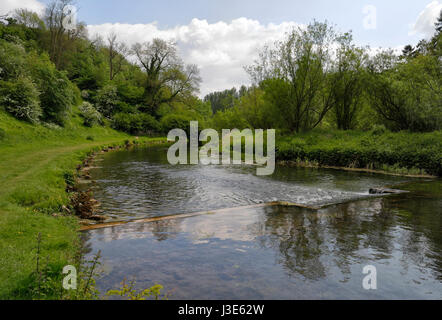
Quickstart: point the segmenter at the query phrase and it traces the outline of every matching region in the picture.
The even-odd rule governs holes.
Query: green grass
[[[60,278],[63,265],[72,264],[79,247],[78,220],[74,216],[61,215],[53,216],[54,213],[60,213],[61,207],[69,202],[68,195],[65,191],[65,176],[74,172],[76,167],[85,158],[88,153],[105,145],[118,145],[135,138],[106,127],[85,128],[77,110],[65,128],[49,128],[42,125],[33,125],[19,121],[0,110],[0,299],[21,299],[34,297],[28,289],[35,284],[32,275],[36,266],[37,234],[41,233],[41,256],[44,260],[48,257],[49,266]],[[402,174],[417,173],[441,174],[442,154],[442,132],[422,134],[381,132],[329,131],[317,130],[309,133],[287,136],[277,136],[277,159],[288,160],[321,165],[377,169],[388,171],[395,171]],[[139,138],[140,143],[154,140],[150,138]]]
[[[78,221],[74,216],[51,215],[61,211],[61,207],[69,203],[68,195],[65,191],[66,185],[64,177],[66,173],[73,173],[76,167],[91,150],[107,145],[115,145],[122,144],[133,137],[106,127],[85,128],[80,117],[77,113],[64,128],[48,128],[42,125],[33,125],[19,121],[0,110],[0,299],[10,299],[32,298],[28,289],[32,282],[32,273],[35,269],[36,259],[37,235],[41,232],[41,256],[48,260],[51,269],[61,273],[63,266],[72,263],[79,247],[78,234]],[[140,143],[150,139],[140,138]]]
[[[442,131],[427,133],[416,133],[402,132],[394,133],[386,131],[376,131],[362,132],[358,131],[316,130],[312,132],[288,136],[277,137],[277,159],[283,161],[293,161],[299,163],[308,163],[321,166],[331,166],[377,170],[399,174],[407,174],[418,175],[422,174],[442,176]]]

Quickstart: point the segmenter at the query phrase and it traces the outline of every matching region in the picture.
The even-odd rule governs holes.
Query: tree
[[[175,44],[159,39],[155,39],[151,42],[147,42],[143,44],[138,43],[134,45],[132,49],[140,65],[144,69],[146,76],[146,80],[144,94],[144,103],[148,106],[142,111],[148,111],[155,116],[159,107],[162,103],[171,103],[184,95],[188,95],[198,91],[198,86],[201,80],[199,76],[199,71],[196,65],[185,65],[178,56]]]
[[[26,9],[16,9],[14,13],[13,17],[16,21],[17,24],[20,24],[25,26],[29,28],[39,28],[44,29],[45,27],[44,23],[40,18],[37,13],[34,12]]]
[[[394,130],[410,130],[419,132],[437,130],[441,128],[442,122],[442,77],[439,59],[432,55],[420,55],[409,61],[396,63],[390,68],[386,69],[375,65],[385,65],[384,60],[392,61],[398,59],[393,57],[388,57],[392,54],[384,52],[373,58],[369,70],[369,79],[367,88],[372,106],[384,120],[387,126]]]
[[[406,45],[402,51],[401,59],[408,59],[416,57],[417,52],[416,52],[415,48],[411,45]]]
[[[46,53],[38,56],[33,52],[28,58],[32,76],[36,83],[37,87],[41,94],[40,95],[41,106],[43,110],[43,120],[47,122],[52,122],[60,125],[64,125],[70,109],[80,99],[75,95],[74,86],[68,79],[65,72],[57,70],[55,66],[50,60]]]
[[[331,91],[334,101],[335,118],[338,129],[347,130],[351,129],[354,125],[356,115],[361,106],[364,83],[363,79],[365,62],[368,57],[363,49],[355,47],[352,43],[352,35],[347,33],[339,39],[340,46],[337,51],[335,63],[335,69],[331,75],[332,81]]]
[[[7,14],[5,15],[0,15],[0,24],[2,25],[6,24],[8,16]]]
[[[112,81],[116,75],[117,75],[121,72],[123,64],[128,53],[127,46],[123,43],[117,42],[117,38],[116,34],[112,32],[107,39],[108,47],[107,45],[108,50],[109,64],[109,79]]]
[[[77,23],[76,28],[72,30],[65,30],[64,23],[68,17],[68,8],[74,2],[71,0],[55,0],[46,6],[46,9],[44,19],[46,26],[49,31],[49,42],[48,49],[51,59],[59,70],[62,66],[63,62],[62,58],[64,54],[75,41],[78,38],[86,38],[86,29],[85,25],[81,23]]]
[[[69,79],[77,85],[80,90],[86,90],[94,92],[105,85],[108,80],[108,69],[107,58],[103,49],[97,42],[93,42],[83,39],[76,39],[71,50],[64,53],[64,68],[68,73]]]
[[[237,107],[241,115],[248,123],[250,128],[257,128],[266,129],[271,128],[283,122],[280,114],[276,112],[266,104],[264,97],[264,92],[262,89],[255,86],[251,86],[240,98],[237,103]]]
[[[432,54],[438,57],[442,57],[442,9],[440,13],[440,14],[436,23],[435,22],[436,31],[434,35],[430,41],[430,50]]]
[[[232,89],[228,89],[223,91],[218,91],[210,93],[204,97],[204,101],[211,103],[212,110],[214,114],[219,111],[223,111],[230,108],[233,108],[237,99],[239,98],[239,94],[234,86]]]
[[[253,81],[257,83],[273,79],[265,85],[267,96],[280,113],[284,114],[288,129],[294,132],[298,132],[316,127],[327,113],[333,106],[333,101],[331,93],[327,88],[331,79],[328,75],[331,68],[331,46],[337,37],[334,30],[325,23],[314,22],[305,29],[297,28],[288,33],[285,40],[275,44],[276,49],[265,48],[261,53],[260,59],[247,69]],[[280,93],[277,95],[273,92],[268,92],[268,90],[275,90]]]
[[[435,24],[436,29],[437,33],[441,33],[442,31],[442,11],[441,9],[437,22]]]

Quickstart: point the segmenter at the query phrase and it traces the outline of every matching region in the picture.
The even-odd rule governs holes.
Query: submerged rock
[[[369,189],[369,194],[393,194],[404,193],[405,191],[395,189],[383,188],[373,188]]]
[[[107,217],[106,216],[98,215],[93,215],[88,218],[88,219],[96,221],[103,221],[107,219]]]

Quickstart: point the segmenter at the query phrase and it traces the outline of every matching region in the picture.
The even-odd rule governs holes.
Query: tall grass
[[[32,275],[35,269],[37,250],[39,256],[48,257],[45,264],[52,274],[61,275],[63,266],[73,263],[80,244],[78,231],[78,219],[63,210],[63,206],[67,206],[69,202],[65,179],[73,174],[77,165],[81,163],[88,153],[105,145],[116,145],[133,138],[126,134],[118,132],[107,127],[99,127],[87,128],[82,125],[82,120],[75,109],[72,119],[64,128],[45,125],[33,125],[19,121],[0,110],[0,186],[0,299],[38,298],[30,293],[30,288],[35,288],[35,279]],[[35,239],[39,233],[41,245],[37,248]],[[140,142],[148,139],[141,138]]]

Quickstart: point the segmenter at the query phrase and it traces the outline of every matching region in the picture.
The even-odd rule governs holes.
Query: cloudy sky
[[[201,88],[201,95],[216,90],[220,90],[249,83],[249,79],[243,68],[255,58],[260,47],[281,38],[285,32],[294,26],[307,24],[314,19],[321,21],[326,20],[333,23],[341,31],[353,30],[355,41],[360,45],[369,45],[373,47],[383,47],[400,48],[407,44],[416,44],[422,37],[430,37],[434,31],[434,24],[442,7],[442,0],[333,0],[161,0],[152,1],[130,0],[75,0],[78,11],[78,19],[87,23],[90,37],[96,34],[105,36],[112,31],[116,32],[120,38],[130,45],[136,42],[148,41],[156,37],[173,40],[177,42],[181,54],[185,62],[197,64],[200,68],[203,81]],[[47,0],[0,0],[0,15],[19,7],[26,7],[41,13]]]

